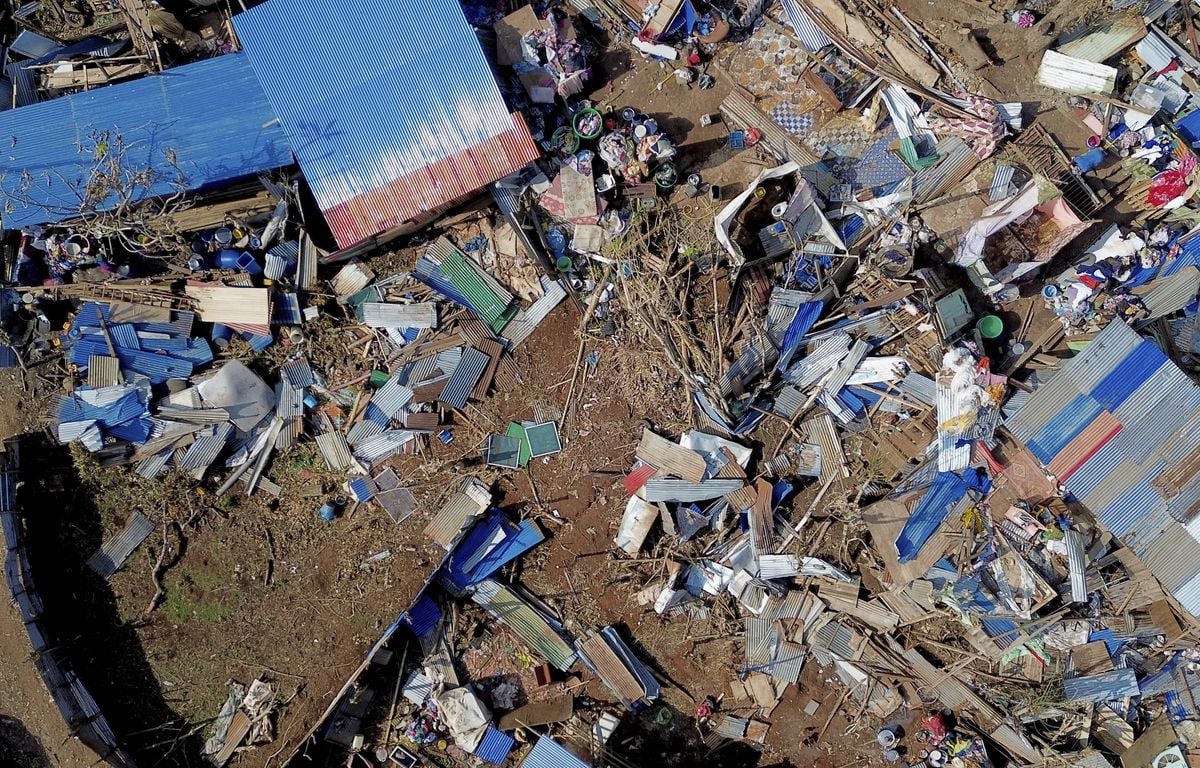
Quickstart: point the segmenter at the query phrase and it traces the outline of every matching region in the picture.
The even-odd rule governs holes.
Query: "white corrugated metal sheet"
[[[1112,67],[1072,57],[1048,50],[1044,55],[1036,77],[1038,84],[1048,88],[1076,95],[1096,94],[1103,95],[1111,94],[1116,82],[1117,70]]]

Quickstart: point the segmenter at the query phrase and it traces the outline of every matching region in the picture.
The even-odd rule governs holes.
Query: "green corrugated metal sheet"
[[[472,595],[472,599],[510,629],[528,645],[557,669],[567,671],[574,662],[576,655],[574,651],[542,616],[508,587],[489,579],[480,583]]]
[[[442,261],[440,267],[442,272],[458,291],[465,296],[488,324],[492,331],[498,334],[517,313],[518,307],[514,302],[499,295],[490,288],[474,267],[463,256],[457,249],[453,249]]]

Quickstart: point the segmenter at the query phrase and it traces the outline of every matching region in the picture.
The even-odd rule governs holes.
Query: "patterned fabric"
[[[936,117],[930,120],[930,129],[936,133],[959,136],[967,142],[980,159],[985,159],[993,153],[1006,134],[1006,127],[999,110],[994,102],[981,96],[961,92],[954,95],[966,101],[979,117],[969,119]]]
[[[898,140],[898,134],[893,128],[873,144],[851,170],[852,177],[844,180],[852,182],[858,187],[877,189],[909,177],[912,173],[902,160],[888,148],[894,142]]]
[[[791,104],[783,103],[772,109],[771,116],[774,122],[789,133],[799,136],[805,136],[811,129],[815,120],[811,111],[798,115]]]

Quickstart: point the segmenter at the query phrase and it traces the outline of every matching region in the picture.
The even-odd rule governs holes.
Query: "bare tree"
[[[114,130],[92,130],[76,146],[84,170],[77,179],[70,178],[58,167],[37,173],[24,169],[16,185],[7,184],[0,176],[0,197],[5,215],[23,208],[42,209],[46,221],[62,222],[95,239],[114,239],[128,250],[149,255],[187,253],[187,240],[174,215],[192,206],[187,193],[186,175],[173,148],[155,149],[150,141],[131,141],[124,132]],[[65,194],[55,191],[53,203],[44,189],[68,190]]]

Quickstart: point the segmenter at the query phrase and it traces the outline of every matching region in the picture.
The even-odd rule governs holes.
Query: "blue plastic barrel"
[[[233,329],[221,323],[214,323],[212,328],[211,339],[214,345],[221,349],[226,348],[233,336]]]

